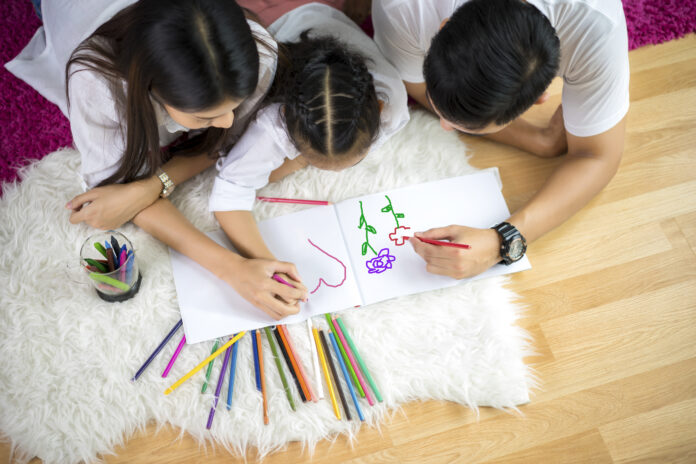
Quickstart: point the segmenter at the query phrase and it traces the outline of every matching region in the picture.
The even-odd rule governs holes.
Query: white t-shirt
[[[255,120],[251,122],[247,130],[225,158],[220,159],[217,166],[219,171],[215,181],[209,203],[209,210],[214,211],[252,210],[256,190],[266,185],[272,171],[282,165],[286,158],[294,159],[300,154],[291,141],[276,105],[270,105],[258,112]],[[291,42],[297,40],[303,31],[312,28],[310,35],[331,35],[369,59],[367,66],[372,75],[377,95],[384,103],[380,118],[379,135],[369,150],[377,148],[409,121],[406,91],[396,70],[386,61],[373,41],[342,12],[323,4],[311,3],[286,13],[268,28],[278,42]]]
[[[121,128],[123,117],[116,107],[108,81],[100,74],[92,70],[75,67],[76,72],[71,76],[69,84],[70,106],[68,111],[65,90],[65,67],[74,49],[102,24],[126,7],[132,4],[135,0],[90,0],[89,5],[69,0],[43,0],[42,7],[44,26],[40,28],[27,46],[7,67],[11,71],[60,107],[69,118],[75,147],[80,152],[82,161],[81,172],[85,188],[92,188],[117,171],[125,148],[125,127]],[[277,55],[257,44],[260,58],[258,83],[254,93],[235,110],[235,127],[243,127],[271,86],[277,63]],[[160,146],[167,146],[189,129],[175,122],[158,102],[151,100],[157,117]],[[247,20],[252,32],[270,46],[276,48],[276,43],[267,31],[254,21]]]
[[[624,117],[629,108],[629,67],[626,23],[620,0],[527,0],[547,17],[555,29],[561,44],[561,57],[558,75],[564,80],[562,100],[565,127],[571,134],[582,137],[597,135],[610,129]],[[375,41],[384,55],[396,67],[404,81],[418,83],[424,82],[423,63],[433,37],[438,31],[443,20],[452,16],[455,10],[469,0],[374,0],[372,4],[372,17],[375,33]]]

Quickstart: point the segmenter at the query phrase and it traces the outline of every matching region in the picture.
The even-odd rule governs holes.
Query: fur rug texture
[[[266,378],[269,394],[270,425],[263,426],[261,394],[255,390],[250,337],[241,340],[232,410],[227,412],[224,404],[227,382],[210,432],[205,427],[215,388],[201,394],[204,375],[202,371],[167,397],[162,392],[209,354],[212,342],[185,346],[167,380],[160,376],[182,333],[176,335],[136,383],[129,380],[174,324],[180,318],[167,247],[129,223],[120,230],[133,242],[143,275],[142,288],[136,297],[124,303],[101,302],[92,288],[76,280],[79,246],[95,229],[69,224],[64,203],[80,191],[78,152],[68,149],[53,153],[21,171],[21,183],[7,184],[0,202],[0,354],[0,429],[12,442],[16,456],[21,463],[36,455],[48,463],[96,462],[150,421],[179,428],[204,443],[215,443],[240,455],[255,447],[261,456],[282,448],[289,441],[302,441],[310,450],[318,441],[341,434],[355,435],[361,423],[335,420],[328,397],[318,403],[301,403],[295,390],[298,412],[291,412],[265,340]],[[430,399],[453,401],[474,409],[484,405],[510,410],[528,401],[536,380],[522,358],[531,354],[528,336],[515,323],[523,311],[514,294],[504,287],[505,278],[494,278],[345,311],[341,313],[385,399],[373,408],[361,400],[367,424],[377,427],[405,402]],[[408,126],[363,162],[341,174],[308,168],[262,190],[265,195],[339,200],[378,191],[472,172],[463,144],[455,134],[443,132],[435,118],[415,110]],[[206,205],[214,174],[211,169],[178,188],[172,199],[194,224],[206,232],[218,228]],[[305,367],[312,371],[305,324],[289,327]],[[300,209],[298,205],[262,204],[255,212],[260,220]],[[218,357],[211,377],[214,388],[223,356]],[[326,327],[317,317],[314,324]]]

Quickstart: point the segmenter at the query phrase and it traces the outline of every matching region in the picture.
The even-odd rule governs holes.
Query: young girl
[[[124,8],[102,25],[73,51],[65,69],[68,99],[68,112],[75,145],[82,155],[82,178],[90,190],[68,202],[71,223],[85,222],[97,228],[114,228],[130,220],[168,245],[193,259],[227,282],[253,304],[278,317],[299,311],[297,300],[304,297],[304,289],[293,265],[276,261],[246,259],[218,245],[190,224],[166,198],[175,187],[213,164],[217,156],[234,142],[270,85],[276,67],[275,42],[261,26],[245,18],[244,12],[235,2],[211,0],[141,0],[129,6],[130,1],[119,2]],[[297,289],[281,285],[270,278],[277,272],[290,274]],[[115,9],[113,3],[101,5],[90,4],[89,8]],[[44,5],[44,21],[51,23],[51,9]],[[70,18],[63,12],[63,30],[70,30]],[[168,149],[183,134],[189,139]],[[86,23],[78,18],[76,24]]]
[[[314,3],[300,7],[285,14],[269,27],[277,40],[284,42],[281,46],[281,58],[272,91],[268,98],[271,103],[260,111],[244,135],[225,158],[218,161],[218,173],[210,199],[210,208],[237,249],[245,256],[274,259],[260,235],[251,213],[257,189],[309,164],[321,169],[340,170],[353,166],[365,157],[370,149],[378,146],[406,124],[409,118],[405,88],[395,71],[380,54],[375,44],[344,13],[325,5]],[[351,49],[361,50],[367,57],[354,53]]]

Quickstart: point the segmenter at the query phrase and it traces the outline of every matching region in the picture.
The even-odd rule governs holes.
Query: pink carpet
[[[61,147],[69,145],[72,141],[68,122],[56,106],[47,101],[30,87],[10,74],[4,67],[0,67],[0,157],[0,196],[2,192],[2,182],[11,181],[17,179],[17,169]],[[656,44],[681,37],[696,30],[696,0],[623,0],[627,23],[630,50],[648,44]],[[14,58],[28,42],[41,23],[36,16],[30,0],[2,0],[0,4],[0,63],[4,64]]]

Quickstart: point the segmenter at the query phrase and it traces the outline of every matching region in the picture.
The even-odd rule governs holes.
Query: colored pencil
[[[335,414],[338,420],[341,420],[341,416],[336,399],[336,397],[332,383],[326,360],[321,343],[317,329],[313,327],[313,334],[317,348],[319,358],[322,365],[322,368],[329,393]]]
[[[338,323],[344,336],[346,339],[351,349],[353,354],[357,360],[363,373],[367,379],[378,401],[381,402],[383,401],[382,397],[376,385],[356,347],[354,343],[341,318],[336,316],[336,320]]]
[[[132,250],[129,250],[127,254],[126,261],[127,259],[126,268],[126,282],[130,282],[133,280],[131,279],[133,266],[134,259]]]
[[[126,278],[126,265],[127,254],[125,245],[124,244],[120,252],[119,262],[120,272],[119,271],[120,276],[120,280],[125,282]]]
[[[308,318],[307,321],[308,337],[309,336],[313,362],[314,376],[316,380],[317,391],[317,395],[319,399],[323,399],[324,397],[322,384],[320,376],[320,371],[318,355],[317,349],[313,335],[312,331],[313,327],[311,318]]]
[[[230,375],[228,387],[227,402],[227,410],[230,410],[231,408],[233,393],[235,375],[237,355],[239,346],[240,344],[236,343],[232,345],[232,355],[230,365]]]
[[[164,394],[167,395],[171,393],[182,384],[191,377],[205,367],[208,362],[214,359],[227,349],[230,346],[236,342],[243,337],[247,333],[244,331],[240,332],[207,358],[199,363],[199,364],[177,381],[164,391]]]
[[[94,245],[95,249],[102,255],[105,257],[103,258],[107,258],[106,250],[102,244],[98,242],[95,242]]]
[[[122,291],[126,291],[130,290],[130,286],[123,282],[108,275],[93,272],[89,274],[90,278],[98,282],[102,282],[118,289]]]
[[[286,363],[291,374],[295,382],[298,391],[301,398],[303,402],[308,400],[307,399],[302,389],[296,372],[292,364],[286,348],[281,336],[280,331],[276,326],[272,330],[275,336]]]
[[[307,205],[330,205],[331,203],[327,201],[315,200],[296,199],[284,198],[270,197],[258,196],[257,199],[261,201],[269,202],[282,203],[304,204]]]
[[[209,415],[207,422],[206,427],[209,430],[211,427],[218,402],[220,394],[227,368],[230,357],[231,349],[231,345],[225,350],[225,355],[219,376],[215,391],[215,395],[211,409]]]
[[[343,390],[340,385],[340,381],[328,347],[328,343],[324,334],[322,330],[320,330],[319,333],[321,340],[322,346],[326,356],[331,371],[335,386],[338,392],[347,420],[351,420],[351,416],[350,411],[347,404]]]
[[[292,410],[296,412],[296,408],[293,400],[291,391],[284,372],[281,363],[274,340],[274,338],[271,334],[271,329],[265,327],[264,329],[269,345],[271,349],[276,366],[288,400]]]
[[[339,348],[350,373],[354,385],[357,389],[361,397],[365,397],[365,393],[361,386],[356,374],[352,366],[349,361],[348,357],[346,353],[345,348],[342,344],[339,344]],[[325,316],[325,317],[329,326],[330,330],[339,341],[339,339],[333,321],[328,313]]]
[[[262,344],[260,331],[256,330],[255,334],[257,342],[258,359],[260,376],[261,389],[263,401],[263,410],[264,424],[268,426],[269,422],[267,399],[265,384],[264,368],[263,355],[263,348]]]
[[[203,385],[201,391],[201,393],[205,393],[207,389],[208,384],[213,367],[214,363],[214,360],[211,360],[207,367],[204,384]],[[220,340],[216,340],[212,348],[211,353],[211,354],[215,352],[218,346]]]
[[[352,399],[360,420],[364,422],[364,417],[361,409],[359,405],[357,396],[353,387],[345,364],[340,354],[339,348],[333,333],[329,332],[328,334],[332,344],[342,372],[350,393]]]
[[[166,378],[172,367],[173,367],[174,363],[183,347],[186,341],[186,336],[184,335],[178,345],[175,351],[165,369],[163,372],[162,377]]]
[[[110,272],[114,271],[116,267],[116,259],[117,259],[113,250],[110,246],[107,250],[107,260],[109,271]]]
[[[170,331],[159,345],[148,358],[145,362],[136,373],[131,380],[134,381],[138,379],[140,375],[144,372],[147,367],[172,337],[177,330],[182,326],[183,322],[181,318]]]
[[[342,331],[336,320],[334,318],[333,324],[341,344],[344,346],[345,351],[357,377],[360,385],[365,393],[365,396],[370,406],[374,406],[374,401],[368,389],[359,367]]]
[[[96,260],[89,258],[85,258],[85,262],[86,262],[91,266],[96,268],[99,272],[104,273],[108,272],[108,267]]]
[[[466,249],[471,249],[470,245],[464,244],[455,243],[447,241],[436,240],[424,238],[416,236],[416,238],[425,243],[436,245],[451,247]],[[404,238],[410,238],[409,236]]]
[[[300,371],[296,360],[293,352],[288,342],[287,337],[287,333],[284,326],[278,324],[277,329],[280,335],[289,359],[291,363],[297,378],[300,385],[301,390],[306,401],[311,400],[311,396],[310,396],[306,386],[305,380]]]
[[[252,353],[253,357],[256,387],[258,391],[261,391],[261,382],[259,368],[259,363],[256,330],[251,330],[252,348]]]
[[[117,259],[120,252],[121,248],[121,247],[116,238],[112,235],[110,237],[112,247],[114,254],[114,255]]]
[[[312,389],[309,376],[307,375],[297,351],[294,346],[288,330],[286,326],[281,326],[287,342],[290,349],[291,354],[294,358],[298,368],[299,372],[303,379],[307,390],[307,397],[313,401],[313,402],[317,402],[318,400]]]

